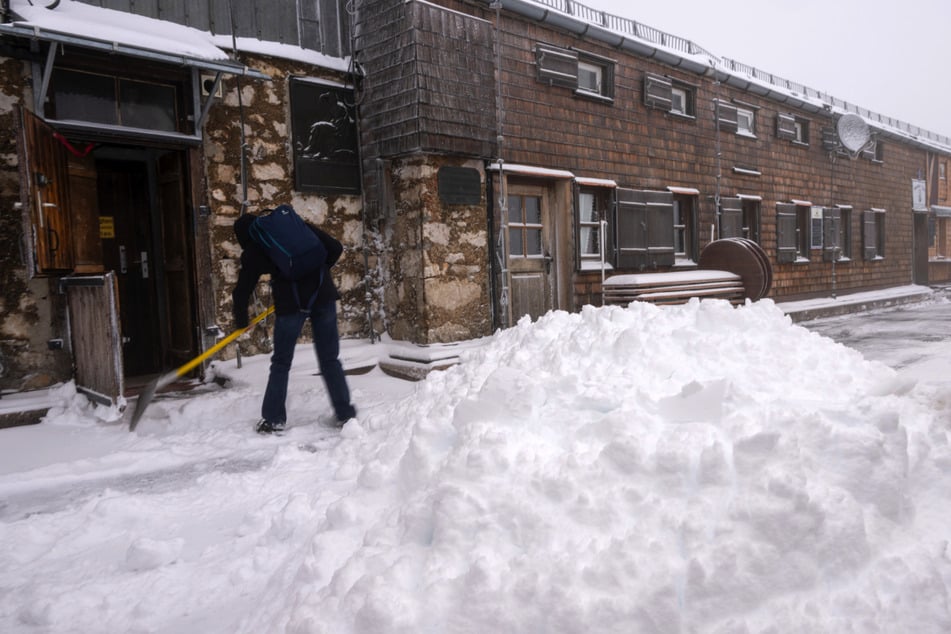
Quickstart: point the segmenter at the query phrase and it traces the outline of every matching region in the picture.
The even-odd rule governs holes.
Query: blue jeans
[[[301,312],[277,316],[274,327],[273,346],[269,375],[261,410],[262,416],[268,422],[286,422],[286,398],[289,372],[292,364],[295,348],[305,320],[310,317],[314,346],[320,370],[338,421],[344,422],[355,415],[355,410],[350,401],[350,393],[339,357],[339,337],[335,302],[326,302],[314,306],[309,313]]]

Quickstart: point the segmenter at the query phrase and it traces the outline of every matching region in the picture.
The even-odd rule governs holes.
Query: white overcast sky
[[[951,137],[951,0],[716,0],[645,1],[641,0],[579,0],[582,4],[637,21],[690,40],[718,56],[733,59],[830,94],[854,104]]]

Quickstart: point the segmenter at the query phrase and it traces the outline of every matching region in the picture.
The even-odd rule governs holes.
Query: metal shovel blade
[[[275,311],[273,305],[252,319],[247,327],[236,330],[200,355],[173,371],[161,376],[149,384],[138,397],[129,426],[129,432],[134,431],[141,417],[159,389],[163,388],[190,371],[204,361],[215,354]]]

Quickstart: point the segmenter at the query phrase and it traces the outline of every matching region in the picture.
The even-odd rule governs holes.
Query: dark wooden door
[[[158,157],[158,198],[159,220],[161,230],[160,257],[156,263],[156,270],[161,273],[162,293],[159,301],[164,307],[164,319],[163,338],[167,347],[166,364],[177,367],[194,357],[197,352],[195,321],[194,292],[192,282],[191,251],[192,243],[187,228],[191,226],[187,217],[185,178],[182,155],[177,152],[171,152]]]
[[[122,346],[125,369],[130,376],[162,372],[160,314],[158,309],[149,182],[147,161],[109,160],[97,160],[99,204],[101,222],[113,230],[103,234],[103,257],[106,268],[115,271],[118,287],[122,332]]]

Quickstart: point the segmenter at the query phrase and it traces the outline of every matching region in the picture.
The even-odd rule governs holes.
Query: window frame
[[[811,240],[810,232],[812,204],[793,202],[789,203],[777,203],[777,263],[809,263]]]
[[[185,89],[183,81],[169,78],[147,77],[133,73],[65,66],[56,66],[52,69],[48,103],[45,109],[53,121],[77,121],[90,124],[100,124],[132,130],[162,133],[192,134],[192,125],[186,116]],[[136,120],[136,107],[148,107],[157,103],[153,96],[142,101],[135,101],[124,98],[135,92],[129,90],[137,84],[164,93],[166,98],[159,103],[165,108],[169,125],[136,125],[145,121],[141,119]],[[98,100],[99,107],[95,109],[97,116],[88,118],[77,112],[71,112],[66,109],[67,103],[77,96],[81,99],[83,95]],[[78,96],[67,90],[60,91],[61,84],[67,84],[66,77],[80,80],[82,87],[90,90]],[[102,86],[111,86],[108,92],[95,90],[96,81]],[[110,105],[108,110],[104,108],[105,103]],[[86,106],[87,111],[91,104]]]
[[[653,73],[645,72],[643,80],[643,104],[649,108],[661,110],[679,117],[696,119],[696,101],[697,87],[671,78]],[[674,94],[680,97],[682,107],[675,109]]]
[[[823,238],[823,260],[829,262],[844,262],[851,261],[852,233],[851,225],[852,205],[836,205],[832,208],[823,208],[823,228],[822,232]]]
[[[824,249],[825,213],[826,209],[819,205],[811,205],[809,216],[810,220],[809,231],[809,251],[811,252]]]
[[[508,193],[507,198],[507,207],[509,215],[507,223],[509,239],[508,244],[508,258],[528,260],[533,259],[541,259],[545,257],[544,248],[544,225],[542,217],[542,197],[536,194],[526,193]],[[538,201],[538,222],[528,222],[525,210],[524,200],[530,198]],[[513,206],[512,199],[519,199],[518,208],[520,212],[522,222],[513,222],[512,215]],[[538,235],[538,253],[529,253],[529,235]],[[521,236],[519,243],[522,249],[520,253],[512,252],[516,241],[512,238],[513,230],[519,231]]]
[[[672,213],[674,265],[695,265],[699,260],[699,195],[673,192]],[[678,250],[678,245],[682,245],[682,250]]]
[[[614,68],[616,64],[614,60],[582,51],[575,51],[578,56],[578,81],[575,91],[576,96],[612,101],[614,97]],[[580,73],[582,65],[599,70],[600,84],[596,92],[580,86]]]
[[[604,101],[614,102],[614,71],[616,60],[576,49],[560,47],[542,42],[536,42],[535,47],[536,79],[551,86],[558,86],[571,89],[576,96]],[[596,90],[581,86],[581,70],[583,66],[593,70],[600,80]]]
[[[295,191],[345,195],[359,195],[361,191],[359,140],[356,135],[354,90],[340,85],[304,76],[290,76],[288,80],[288,107],[294,187]],[[335,131],[341,126],[334,138],[340,137],[343,142],[329,155],[308,156],[306,149],[312,146],[315,127],[313,116],[335,117],[318,121],[333,121]],[[320,104],[323,99],[323,105],[315,108],[314,103]],[[331,99],[336,99],[333,105],[329,105]],[[339,104],[344,104],[342,112]]]
[[[885,226],[886,210],[879,208],[872,208],[863,212],[862,220],[863,224],[863,257],[865,261],[880,261],[885,259]]]
[[[949,248],[949,235],[951,235],[951,217],[931,214],[930,218],[931,222],[931,242],[930,246],[933,251],[929,256],[930,260],[944,261],[951,258],[951,248]]]
[[[720,201],[718,234],[720,238],[745,238],[760,243],[761,213],[761,196],[739,195],[735,197],[721,197]]]
[[[695,92],[693,88],[685,84],[673,82],[671,88],[671,106],[670,113],[679,116],[687,118],[695,118],[696,114],[695,97]],[[675,96],[679,96],[682,101],[682,109],[675,108],[676,102]]]
[[[756,138],[756,110],[740,106],[737,106],[736,110],[737,132],[738,136],[743,136],[751,138]],[[743,125],[744,119],[749,122],[747,126]]]
[[[778,112],[776,120],[776,134],[777,138],[785,139],[796,145],[806,146],[810,146],[810,131],[811,123],[809,119],[787,112]]]
[[[582,270],[596,268],[600,269],[602,257],[607,268],[614,268],[613,228],[612,215],[614,187],[578,184],[576,195],[576,211],[575,216],[577,244],[576,248],[578,269]],[[583,197],[591,196],[591,202],[596,211],[600,211],[600,218],[596,220],[582,220]],[[584,241],[584,229],[591,231],[596,231],[598,252],[585,254],[583,247]],[[606,223],[604,234],[604,241],[602,244],[601,221]]]

